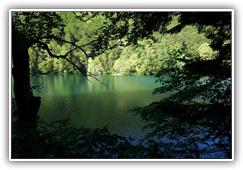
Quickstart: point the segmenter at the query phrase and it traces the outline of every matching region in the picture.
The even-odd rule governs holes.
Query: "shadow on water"
[[[45,97],[42,103],[39,115],[45,120],[53,120],[62,118],[61,111],[63,110],[64,114],[63,117],[68,117],[68,113],[70,112],[70,106],[72,107],[71,114],[71,121],[74,125],[87,127],[90,128],[101,128],[107,125],[109,129],[112,133],[116,133],[120,135],[128,137],[131,136],[137,139],[142,138],[148,131],[141,132],[141,130],[144,125],[144,123],[140,121],[141,119],[139,115],[134,116],[131,112],[127,112],[127,110],[136,106],[145,106],[149,104],[153,101],[161,99],[161,96],[153,96],[150,91],[125,91],[121,92],[115,92],[107,93],[109,92],[86,94],[79,94],[75,96],[75,101],[72,103],[71,101],[73,96],[63,96]],[[62,106],[63,100],[65,100],[63,105]]]
[[[160,85],[155,83],[156,79],[152,76],[98,76],[98,79],[109,86],[110,91],[103,85],[96,81],[91,79],[92,83],[88,82],[82,75],[44,75],[44,89],[42,89],[43,94],[39,93],[34,94],[42,97],[42,104],[38,115],[45,121],[50,121],[68,117],[70,112],[71,121],[74,125],[87,127],[90,128],[101,128],[107,125],[110,131],[117,134],[128,137],[130,136],[136,139],[142,138],[148,131],[140,132],[145,123],[139,121],[142,119],[137,115],[135,116],[127,110],[137,106],[145,106],[155,101],[161,100],[166,95],[152,95],[152,90]]]

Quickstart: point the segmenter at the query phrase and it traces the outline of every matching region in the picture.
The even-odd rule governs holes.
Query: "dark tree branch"
[[[93,58],[104,53],[105,51],[110,50],[111,50],[117,47],[117,44],[114,45],[107,49],[105,49],[100,52],[96,54],[90,55],[88,55],[84,49],[82,47],[86,46],[87,45],[91,45],[91,44],[96,42],[99,43],[97,42],[99,41],[95,40],[82,46],[79,46],[72,42],[65,40],[59,38],[54,36],[50,36],[52,37],[44,37],[46,38],[50,38],[60,41],[71,44],[72,45],[76,47],[82,51],[85,55],[87,58]]]
[[[49,36],[51,37],[46,37],[44,38],[49,38],[56,39],[56,40],[71,44],[71,45],[75,46],[75,47],[80,49],[86,56],[87,58],[91,57],[89,56],[88,55],[84,49],[80,46],[79,46],[72,42],[65,40],[63,40],[59,38],[54,36]],[[70,52],[71,52],[71,51],[70,50]]]
[[[43,43],[44,42],[39,42],[40,46],[41,44],[46,51],[47,49],[48,54],[52,57],[57,58],[57,59],[62,58],[66,60],[74,66],[75,66],[86,78],[87,74],[83,72],[82,68],[78,67],[77,65],[67,58],[67,55],[76,49],[78,48],[76,47],[73,49],[69,51],[64,55],[60,55],[58,56],[53,54],[50,50],[47,44]]]
[[[73,51],[78,48],[80,49],[79,46],[78,46],[75,44],[70,42],[70,44],[74,45],[75,47],[75,48],[69,51],[64,55],[62,55],[58,56],[53,54],[50,50],[47,44],[46,44],[42,42],[37,42],[41,45],[42,45],[45,50],[47,50],[48,54],[52,57],[57,58],[57,59],[62,58],[69,62],[70,63],[80,71],[85,77],[88,81],[92,83],[88,78],[87,76],[89,76],[93,78],[101,84],[106,86],[106,88],[110,91],[109,87],[104,83],[103,83],[97,78],[96,78],[94,74],[86,74],[83,70],[83,69],[78,66],[70,60],[67,57],[67,55]],[[63,40],[63,41],[68,42],[68,41]],[[82,51],[84,51],[86,55],[86,53],[83,49]]]

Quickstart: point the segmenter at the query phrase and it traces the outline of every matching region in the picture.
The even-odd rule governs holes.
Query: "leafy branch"
[[[88,81],[92,83],[88,78],[87,76],[89,76],[93,78],[101,84],[105,86],[106,86],[107,89],[110,90],[108,86],[104,83],[99,80],[94,74],[86,74],[83,69],[84,68],[82,68],[78,66],[73,62],[67,58],[68,54],[77,49],[78,48],[82,50],[86,56],[87,57],[88,57],[87,53],[79,46],[78,46],[74,43],[64,40],[59,39],[60,38],[52,37],[57,39],[60,41],[64,41],[62,42],[70,43],[70,44],[75,46],[75,48],[71,49],[69,49],[71,50],[65,53],[67,54],[63,55],[60,55],[58,56],[52,53],[47,44],[40,41],[38,42],[42,47],[42,48],[46,50],[51,57],[58,58],[56,59],[62,58],[69,62],[70,63],[82,73]]]

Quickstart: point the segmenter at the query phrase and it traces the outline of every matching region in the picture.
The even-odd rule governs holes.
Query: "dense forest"
[[[83,53],[78,50],[73,51],[66,57],[73,62],[83,66],[86,72],[94,74],[116,74],[120,73],[126,75],[154,75],[160,70],[175,65],[182,68],[183,62],[177,61],[174,58],[195,59],[213,59],[217,51],[212,50],[209,45],[210,44],[210,40],[206,38],[204,34],[198,32],[195,26],[187,26],[182,29],[180,33],[171,35],[169,34],[162,34],[158,32],[153,32],[153,37],[140,40],[139,39],[136,45],[128,45],[127,38],[125,35],[124,38],[115,40],[108,43],[118,43],[118,45],[115,49],[108,50],[94,58],[87,58]],[[101,15],[97,15],[87,22],[81,22],[71,11],[66,13],[59,13],[65,24],[64,31],[65,29],[65,39],[79,45],[84,46],[87,54],[90,54],[92,49],[86,44],[92,40],[92,37],[98,36],[99,32],[98,31],[108,19],[107,19]],[[29,49],[30,59],[30,70],[32,74],[39,74],[43,73],[50,74],[80,74],[79,70],[75,68],[72,64],[67,62],[62,58],[52,58],[47,52],[43,53],[36,48],[33,47]],[[49,43],[50,49],[57,55],[62,55],[73,47],[71,44],[61,44],[54,40]],[[167,27],[169,29],[178,24],[178,16],[174,16],[172,22]]]
[[[205,158],[205,154],[209,158],[232,158],[232,123],[231,78],[231,31],[232,27],[231,22],[232,18],[231,11],[224,11],[220,12],[12,12],[12,71],[14,82],[14,92],[18,115],[17,121],[12,123],[12,158]],[[131,144],[134,139],[110,133],[108,128],[92,129],[81,127],[75,127],[69,124],[69,120],[59,120],[48,123],[43,120],[38,121],[38,111],[41,105],[40,97],[34,96],[33,91],[36,87],[31,85],[30,75],[47,74],[81,74],[87,77],[102,74],[143,75],[154,75],[157,79],[155,83],[159,83],[160,87],[154,89],[153,94],[170,92],[174,92],[167,97],[143,107],[135,107],[130,109],[130,114],[140,115],[142,120],[147,124],[143,128],[152,128],[151,132],[136,145]],[[169,75],[170,79],[165,79],[163,75]]]

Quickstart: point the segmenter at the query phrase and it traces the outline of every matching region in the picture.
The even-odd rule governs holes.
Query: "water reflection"
[[[93,128],[101,128],[107,125],[112,132],[128,137],[130,135],[135,138],[142,138],[146,132],[141,132],[141,130],[144,125],[140,120],[140,116],[135,116],[127,110],[136,106],[144,106],[150,104],[151,102],[160,100],[164,96],[160,95],[152,95],[152,90],[160,85],[154,83],[156,79],[152,76],[97,76],[98,79],[109,86],[110,91],[103,85],[91,78],[92,83],[88,82],[82,75],[43,75],[44,81],[44,85],[43,94],[35,92],[35,95],[42,97],[42,103],[39,114],[41,118],[47,121],[58,119],[68,116],[71,107],[71,115],[72,121],[75,125]]]

